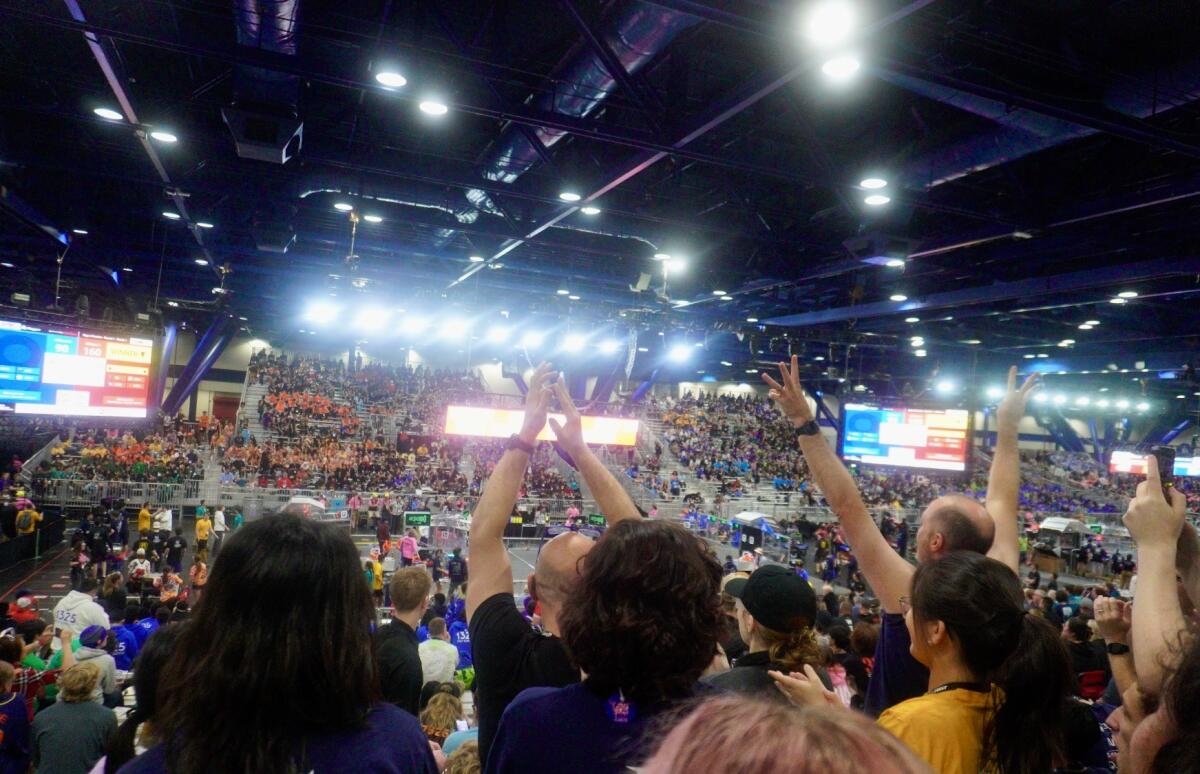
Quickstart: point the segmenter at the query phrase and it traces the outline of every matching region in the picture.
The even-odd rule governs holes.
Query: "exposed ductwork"
[[[902,178],[906,186],[915,189],[928,189],[1073,140],[1096,134],[1096,130],[1026,109],[1015,109],[1001,101],[978,96],[886,69],[876,69],[875,74],[882,79],[910,91],[996,122],[999,126],[942,147],[905,165]],[[1132,117],[1143,119],[1200,99],[1200,59],[1193,59],[1178,64],[1166,73],[1136,77],[1121,77],[1108,87],[1103,98],[1103,104],[1107,109]],[[1160,89],[1150,84],[1166,84]]]
[[[300,79],[295,75],[248,65],[238,65],[234,83],[234,104],[222,110],[222,115],[235,139],[239,156],[280,164],[285,163],[300,150],[303,134],[303,122],[298,119],[297,110]],[[294,57],[297,52],[297,28],[299,13],[299,0],[233,0],[237,45],[277,55]]]
[[[628,74],[635,75],[659,54],[683,31],[700,22],[700,18],[634,0],[613,11],[599,36]],[[618,81],[609,71],[598,53],[588,46],[581,46],[577,53],[560,64],[550,76],[554,88],[528,98],[527,104],[539,111],[583,118],[594,112],[618,87]],[[487,180],[511,184],[539,162],[540,153],[529,134],[546,149],[559,142],[567,132],[542,126],[528,133],[513,125],[508,125],[480,164],[480,175]],[[471,189],[466,194],[467,199],[475,209],[491,214],[501,214],[485,190]]]

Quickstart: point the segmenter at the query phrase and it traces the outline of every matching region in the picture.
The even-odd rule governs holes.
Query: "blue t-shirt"
[[[149,636],[159,627],[159,623],[155,617],[148,617],[138,621],[132,626],[132,630],[137,642],[139,651],[144,645]]]
[[[473,662],[470,633],[467,624],[461,621],[456,621],[447,628],[451,643],[458,649],[459,655],[458,669],[465,669],[473,666]]]
[[[30,720],[26,703],[22,696],[10,692],[0,696],[0,774],[27,774],[30,762]]]
[[[626,771],[627,766],[640,760],[646,752],[642,747],[642,733],[656,713],[639,709],[629,723],[619,724],[610,719],[608,712],[608,697],[601,697],[582,683],[560,688],[532,688],[522,691],[503,713],[497,733],[488,754],[485,771],[489,774],[524,774],[528,772],[571,772],[575,774],[613,774]]]
[[[116,639],[116,648],[112,654],[114,659],[116,668],[125,671],[130,670],[140,648],[136,635],[131,627],[127,627],[121,624],[111,627]]]
[[[924,694],[928,689],[929,672],[910,653],[911,640],[902,614],[884,613],[875,652],[873,671],[868,686],[864,707],[869,716],[876,717],[886,709],[908,699]]]
[[[371,772],[375,774],[437,774],[437,769],[428,740],[415,718],[392,704],[376,704],[368,715],[366,728],[354,731],[334,733],[310,737],[305,740],[306,760],[301,770],[306,774],[337,774],[348,771]],[[168,774],[164,748],[160,743],[121,768],[119,774]]]
[[[468,741],[478,741],[479,729],[476,727],[463,731],[456,731],[448,736],[442,746],[443,753],[448,756],[451,754],[462,744]]]

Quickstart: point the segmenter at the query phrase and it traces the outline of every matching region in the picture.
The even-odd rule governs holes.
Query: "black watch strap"
[[[811,436],[818,435],[820,431],[819,425],[815,419],[811,420],[795,429],[796,435]]]
[[[512,434],[505,444],[505,450],[516,449],[522,450],[528,454],[533,454],[535,450],[534,445],[525,442],[516,434]]]
[[[1128,645],[1120,643],[1111,642],[1106,645],[1107,654],[1117,656],[1128,654],[1130,652],[1130,648]]]

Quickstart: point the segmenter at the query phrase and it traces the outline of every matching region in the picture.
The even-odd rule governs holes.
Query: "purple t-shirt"
[[[902,614],[884,613],[875,652],[873,670],[869,683],[864,708],[869,715],[876,717],[883,711],[901,702],[924,694],[928,689],[929,672],[910,653],[911,640]]]
[[[306,774],[336,774],[347,771],[371,772],[375,774],[437,774],[437,769],[428,740],[415,718],[393,704],[376,704],[367,717],[367,727],[359,730],[321,735],[307,739],[305,749],[307,758],[301,770]],[[123,766],[117,774],[168,774],[164,747],[160,744]]]

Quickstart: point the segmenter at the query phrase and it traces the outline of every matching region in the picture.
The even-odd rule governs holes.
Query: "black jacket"
[[[757,651],[746,655],[739,659],[730,671],[703,677],[701,682],[725,691],[771,698],[785,703],[789,700],[775,685],[774,681],[768,674],[769,669],[778,669],[777,665],[771,665],[768,651]],[[818,669],[818,675],[827,689],[832,687],[825,669]]]
[[[376,632],[376,645],[383,698],[416,717],[419,715],[419,704],[423,678],[416,634],[412,628],[402,621],[395,620],[380,629]]]

